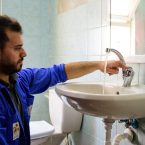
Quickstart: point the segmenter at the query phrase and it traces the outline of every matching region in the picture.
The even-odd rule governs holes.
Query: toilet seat
[[[47,137],[53,134],[54,130],[54,126],[51,125],[47,122],[43,120],[41,121],[30,121],[30,132],[31,140],[35,139],[44,138],[42,137]]]

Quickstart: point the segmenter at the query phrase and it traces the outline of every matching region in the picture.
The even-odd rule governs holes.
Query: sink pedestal
[[[105,126],[104,125],[105,131],[105,138],[104,145],[111,145],[111,132],[112,126],[115,121],[116,120],[110,119],[103,119],[104,124]]]

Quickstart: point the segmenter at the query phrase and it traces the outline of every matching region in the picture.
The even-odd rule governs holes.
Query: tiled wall
[[[28,54],[27,58],[26,58],[24,67],[46,67],[52,64],[57,63],[64,63],[73,61],[92,60],[99,60],[105,59],[104,53],[107,46],[109,46],[108,23],[108,11],[108,0],[85,0],[77,5],[77,7],[71,7],[71,9],[64,9],[64,11],[59,11],[59,5],[58,0],[13,0],[13,2],[10,0],[3,0],[3,13],[14,17],[18,19],[22,24],[24,31],[24,46]],[[84,118],[81,131],[76,133],[72,133],[72,139],[73,145],[103,145],[104,135],[104,130],[102,120],[101,118],[85,115]],[[49,121],[48,105],[46,99],[43,94],[36,96],[33,109],[32,116],[32,120],[39,120],[43,119]],[[145,79],[145,64],[130,64],[134,69],[136,73],[134,78],[133,83],[144,83]],[[76,80],[78,81],[102,81],[104,77],[103,73],[98,71]],[[137,130],[138,138],[139,142],[138,145],[145,145],[144,124],[144,120],[140,120],[142,121],[142,131],[141,128]],[[120,124],[116,121],[113,126],[112,133],[112,139],[116,133],[122,133],[124,129],[124,124]],[[107,77],[107,82],[113,81],[118,83],[122,83],[122,79],[120,74],[117,76]],[[119,145],[131,145],[126,141],[122,141]]]
[[[57,18],[56,16],[57,30],[56,38],[57,44],[57,54],[55,60],[57,64],[62,61],[66,62],[70,61],[87,60],[96,60],[105,59],[104,52],[105,52],[105,48],[109,46],[109,42],[108,41],[109,37],[107,31],[108,33],[108,17],[107,13],[108,9],[108,0],[89,0],[88,3],[83,4],[76,8],[65,11],[62,13],[58,13]],[[81,131],[76,133],[72,133],[72,141],[73,145],[103,145],[104,139],[104,125],[101,118],[85,115],[84,118],[82,127]],[[129,64],[128,65],[132,66],[136,72],[132,84],[142,83],[143,84],[145,83],[145,79],[144,72],[145,74],[144,64],[137,63],[137,64],[133,63]],[[101,72],[95,72],[76,80],[81,81],[87,80],[91,81],[102,81],[104,76]],[[112,133],[112,138],[118,133],[123,133],[125,128],[124,124],[119,123],[116,121],[113,126]],[[139,145],[145,144],[144,135],[143,131],[139,129],[134,131],[138,134],[138,142],[136,139],[135,143]],[[106,77],[107,82],[111,82],[113,81],[118,83],[118,84],[122,83],[121,73],[117,76]],[[128,145],[132,144],[125,140],[120,143],[120,145]],[[122,51],[126,55],[126,50]],[[129,52],[132,50],[128,51]]]

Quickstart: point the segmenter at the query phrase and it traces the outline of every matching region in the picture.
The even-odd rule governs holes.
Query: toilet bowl
[[[49,135],[50,136],[53,134],[54,130],[54,126],[50,125],[50,124],[43,120],[41,121],[31,121],[30,124],[30,129],[31,141],[31,145],[36,145],[41,144],[47,141]]]
[[[59,145],[66,136],[68,133],[78,131],[80,130],[82,119],[82,114],[79,112],[68,106],[59,98],[54,89],[51,89],[47,95],[46,95],[48,100],[49,106],[49,110],[51,122],[51,124],[43,120],[41,121],[32,121],[31,120],[30,125],[31,145]]]

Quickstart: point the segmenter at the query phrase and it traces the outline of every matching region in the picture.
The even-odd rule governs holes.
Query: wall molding
[[[139,64],[145,63],[145,55],[137,55],[133,56],[128,56],[123,58],[125,59],[126,63],[135,63],[136,64],[137,63],[141,63]]]
[[[58,8],[58,13],[63,13],[75,8],[87,3],[89,1],[87,0],[59,0],[58,2],[58,6],[57,10]]]

